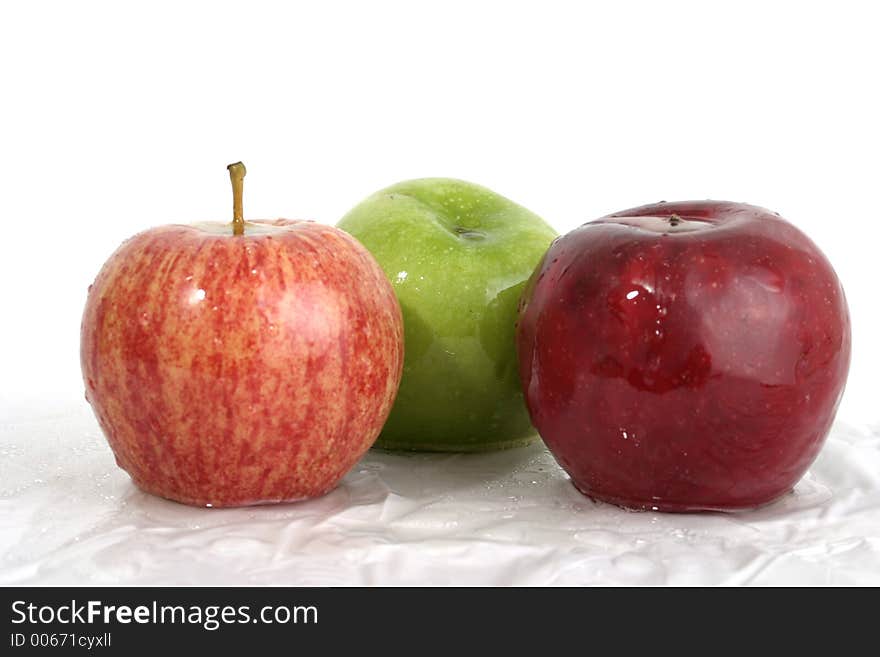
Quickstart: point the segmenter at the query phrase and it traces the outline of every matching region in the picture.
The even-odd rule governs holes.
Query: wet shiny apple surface
[[[384,273],[365,249],[341,230],[311,222],[278,220],[246,222],[241,235],[234,235],[230,224],[171,225],[150,229],[126,241],[105,263],[89,292],[81,328],[81,361],[87,396],[119,464],[142,490],[191,505],[221,507],[296,500],[318,496],[332,489],[374,442],[392,406],[401,375],[403,356],[403,328],[399,305]]]
[[[402,307],[405,331],[405,362],[398,398],[375,445],[382,448],[424,451],[484,451],[525,445],[537,438],[528,417],[518,379],[514,328],[520,296],[533,269],[557,233],[533,212],[481,186],[459,180],[431,178],[401,182],[376,193],[351,210],[337,225],[365,244],[389,277]]]
[[[533,424],[576,486],[588,496],[627,507],[671,511],[747,509],[766,504],[790,491],[818,454],[830,428],[846,381],[850,356],[850,320],[842,287],[828,260],[803,233],[771,211],[743,204],[705,201],[649,205],[617,213],[585,225],[554,241],[523,294],[517,337],[521,380]]]

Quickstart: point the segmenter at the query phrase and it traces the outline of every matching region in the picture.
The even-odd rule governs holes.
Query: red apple
[[[558,461],[585,495],[627,507],[668,511],[745,509],[771,502],[792,489],[819,452],[833,420],[844,387],[850,359],[850,321],[843,290],[828,260],[804,234],[774,213],[744,204],[709,201],[655,204],[620,212],[587,224],[554,241],[522,297],[517,338],[521,380],[532,421]]]
[[[403,351],[401,311],[390,283],[370,254],[349,235],[332,227],[304,221],[241,221],[239,186],[235,229],[228,224],[171,225],[150,229],[126,241],[106,262],[89,291],[81,328],[81,361],[87,396],[119,464],[142,490],[187,504],[220,507],[296,500],[320,495],[333,488],[375,440],[391,408],[401,376]]]

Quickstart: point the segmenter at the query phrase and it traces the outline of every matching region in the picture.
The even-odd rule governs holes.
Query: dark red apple
[[[844,292],[828,260],[803,233],[771,211],[744,204],[708,201],[654,204],[620,212],[586,224],[555,241],[536,270],[522,298],[517,338],[521,380],[532,421],[554,456],[585,495],[627,507],[671,511],[747,509],[768,503],[790,491],[818,454],[831,425],[846,381],[850,356],[850,322]]]
[[[402,314],[389,280],[367,250],[346,233],[332,227],[304,221],[242,221],[239,180],[234,224],[169,225],[148,230],[126,241],[103,266],[88,295],[81,328],[81,361],[87,396],[119,464],[142,490],[183,503],[219,507],[294,500],[318,496],[333,488],[375,440],[391,408],[401,377],[403,350]]]

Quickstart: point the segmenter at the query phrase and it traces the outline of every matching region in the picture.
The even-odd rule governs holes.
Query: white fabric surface
[[[837,424],[815,466],[789,497],[751,513],[674,515],[630,512],[588,500],[576,491],[542,445],[484,455],[404,455],[371,451],[333,492],[321,499],[289,505],[226,510],[190,508],[141,493],[117,465],[86,403],[70,411],[6,419],[0,430],[0,584],[146,584],[191,585],[252,584],[317,585],[582,585],[847,584],[880,585],[880,430]]]

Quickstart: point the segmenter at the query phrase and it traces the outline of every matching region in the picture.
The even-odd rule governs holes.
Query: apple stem
[[[246,167],[240,162],[227,165],[233,190],[233,219],[232,223],[234,235],[244,235],[243,205],[243,180],[246,174]]]
[[[677,226],[681,221],[681,217],[676,214],[672,214],[669,218],[669,222],[671,226]]]

